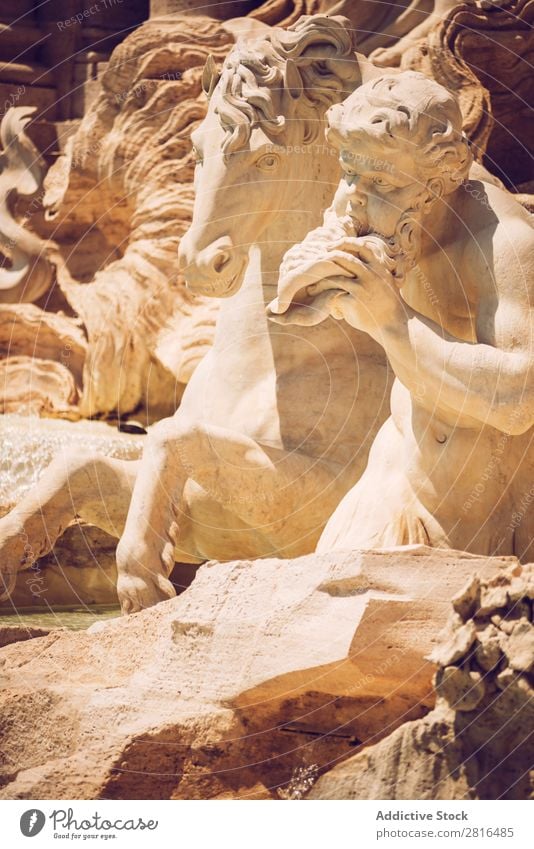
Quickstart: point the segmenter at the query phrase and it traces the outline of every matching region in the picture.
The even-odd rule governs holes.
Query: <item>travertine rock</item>
[[[7,625],[3,623],[0,617],[0,648],[17,642],[21,642],[48,635],[52,629],[43,627],[34,626],[23,624],[18,625],[14,624]]]
[[[31,414],[76,419],[80,417],[78,404],[82,383],[82,376],[87,344],[83,331],[78,323],[61,314],[46,312],[33,304],[23,303],[19,304],[0,304],[0,354],[3,358],[0,362],[0,410],[4,413]]]
[[[7,798],[154,798],[277,797],[277,787],[292,793],[296,778],[351,752],[356,745],[372,743],[409,718],[421,716],[431,705],[432,665],[423,658],[432,648],[450,607],[450,601],[474,570],[482,576],[501,572],[505,562],[419,548],[411,550],[314,555],[288,561],[270,559],[206,564],[200,568],[192,585],[180,597],[133,616],[94,625],[88,632],[58,633],[5,649],[0,654],[2,677],[2,797]]]
[[[56,415],[66,418],[71,417],[75,419],[79,417],[76,405],[77,392],[72,373],[64,366],[53,360],[39,359],[23,356],[12,356],[0,362],[0,382],[3,388],[3,392],[0,398],[0,413],[16,413],[22,415]]]
[[[434,662],[446,666],[456,662],[460,658],[467,653],[475,641],[477,634],[474,622],[470,621],[455,630],[450,640],[440,643],[430,659]]]
[[[46,312],[34,305],[25,303],[16,305],[0,304],[0,353],[3,358],[15,356],[31,356],[36,359],[54,359],[61,364],[70,371],[77,387],[81,386],[82,375],[87,345],[87,341],[80,323],[75,321],[60,313]]]
[[[481,702],[484,696],[485,690],[484,684],[480,673],[453,666],[447,666],[441,672],[437,684],[439,694],[456,710],[465,712],[474,710]]]
[[[476,578],[484,594],[493,587],[514,587],[516,599],[501,606],[497,598],[493,608],[473,609],[472,618],[451,617],[442,640],[458,643],[458,636],[467,627],[477,629],[476,647],[469,646],[454,666],[438,669],[435,682],[437,697],[436,708],[421,720],[405,724],[384,740],[349,759],[320,778],[307,798],[320,799],[523,799],[530,798],[534,789],[534,742],[532,732],[534,721],[534,680],[532,674],[534,659],[534,629],[532,611],[529,606],[529,616],[516,620],[518,603],[529,605],[534,566],[530,564],[522,567],[512,566],[492,579]],[[501,627],[495,627],[490,621],[499,616]],[[441,657],[441,642],[433,656]],[[510,632],[501,625],[514,623]]]

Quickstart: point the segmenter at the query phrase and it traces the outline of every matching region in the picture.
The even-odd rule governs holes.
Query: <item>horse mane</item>
[[[274,28],[269,34],[253,42],[239,41],[228,56],[219,75],[213,62],[208,62],[203,82],[206,93],[217,98],[215,111],[226,134],[222,149],[225,155],[245,148],[249,141],[252,129],[258,125],[270,136],[279,136],[285,129],[288,116],[293,121],[297,120],[302,133],[301,143],[309,144],[317,138],[323,126],[323,117],[328,107],[343,100],[361,81],[360,67],[354,53],[350,23],[345,17],[331,16],[302,16],[290,29]],[[272,94],[276,91],[287,91],[295,106],[291,115],[277,114],[277,107]]]

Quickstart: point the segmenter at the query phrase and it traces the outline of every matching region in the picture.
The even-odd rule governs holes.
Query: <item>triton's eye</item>
[[[374,177],[372,183],[382,188],[393,188],[393,185],[385,179],[381,177]]]
[[[272,171],[278,166],[279,162],[279,158],[277,154],[273,153],[266,153],[258,159],[256,163],[256,167],[263,171]]]
[[[192,149],[196,165],[201,165],[203,161],[202,156],[198,150],[194,145]]]

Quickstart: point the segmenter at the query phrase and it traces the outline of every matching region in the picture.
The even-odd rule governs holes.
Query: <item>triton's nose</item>
[[[349,197],[346,209],[346,213],[350,214],[356,210],[360,211],[366,207],[367,200],[367,196],[363,193],[356,193]]]
[[[352,208],[357,207],[364,207],[366,204],[367,198],[365,194],[361,193],[355,193],[349,198],[348,206]]]

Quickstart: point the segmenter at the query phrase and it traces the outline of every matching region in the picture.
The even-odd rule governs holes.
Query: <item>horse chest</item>
[[[182,398],[181,411],[194,420],[227,428],[274,444],[280,441],[280,433],[278,421],[276,390],[276,376],[273,370],[265,369],[253,361],[238,358],[222,357],[216,349],[211,349],[197,369]]]

